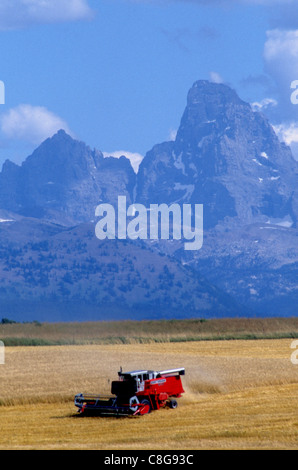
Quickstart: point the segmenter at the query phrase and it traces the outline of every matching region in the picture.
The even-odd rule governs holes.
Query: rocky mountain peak
[[[206,229],[225,224],[230,227],[236,224],[248,224],[258,221],[288,223],[295,225],[298,212],[296,191],[297,186],[298,164],[294,159],[289,148],[280,143],[272,127],[266,118],[258,112],[254,112],[249,103],[242,101],[228,85],[211,83],[207,81],[197,81],[188,93],[187,104],[180,123],[175,142],[170,142],[157,145],[146,155],[140,166],[137,193],[139,200],[172,202],[177,201],[204,204],[204,220]]]
[[[226,85],[222,84],[211,83],[204,80],[195,82],[191,89],[189,90],[187,98],[187,105],[181,121],[181,124],[177,134],[176,143],[181,143],[185,138],[188,139],[194,138],[195,135],[208,134],[213,127],[223,132],[230,122],[236,123],[238,116],[250,113],[251,109],[249,104],[241,100],[233,89]]]
[[[0,175],[0,208],[6,209],[16,213],[32,217],[43,218],[57,222],[63,225],[71,225],[82,222],[88,222],[94,218],[95,208],[102,199],[108,202],[115,202],[119,194],[127,195],[128,201],[132,200],[133,189],[135,184],[135,174],[129,160],[125,157],[118,159],[111,157],[106,159],[99,150],[93,150],[84,143],[74,139],[63,130],[60,130],[52,137],[45,141],[19,166],[8,161],[3,165],[3,169]]]
[[[214,119],[220,115],[221,117],[237,107],[250,108],[249,104],[240,99],[236,92],[226,84],[220,83],[214,83],[204,80],[200,80],[195,82],[189,91],[187,97],[187,108],[197,109],[201,114],[201,119],[199,113],[197,116],[197,121],[203,120]]]
[[[74,139],[63,130],[59,130],[53,137],[47,139],[23,162],[22,167],[27,174],[37,173],[33,176],[40,178],[50,179],[59,182],[63,180],[66,185],[72,181],[87,176],[94,167],[98,168],[103,158],[102,153],[94,152],[84,143]]]

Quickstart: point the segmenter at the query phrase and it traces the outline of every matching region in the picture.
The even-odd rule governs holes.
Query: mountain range
[[[201,80],[194,83],[188,93],[186,105],[175,140],[155,145],[146,154],[136,174],[128,158],[105,157],[101,151],[93,150],[84,143],[73,139],[62,130],[44,142],[19,166],[8,160],[3,165],[0,177],[0,307],[3,316],[18,320],[66,321],[73,320],[211,317],[228,316],[297,316],[298,226],[298,165],[289,148],[279,140],[272,126],[265,116],[240,99],[234,90],[226,85]],[[128,204],[139,203],[148,207],[152,204],[204,204],[204,244],[199,251],[184,251],[183,240],[98,240],[95,235],[95,208],[102,203],[117,204],[118,195],[126,196]]]

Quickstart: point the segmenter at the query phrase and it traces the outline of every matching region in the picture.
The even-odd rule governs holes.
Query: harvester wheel
[[[173,409],[177,408],[178,404],[176,400],[170,400],[169,405],[169,407]]]
[[[147,414],[151,412],[151,406],[150,402],[146,399],[143,399],[141,402],[141,403],[143,406],[141,409],[140,414]]]
[[[130,403],[129,401],[130,409],[131,411],[136,412],[138,409],[139,400],[138,399],[136,396],[130,398]]]

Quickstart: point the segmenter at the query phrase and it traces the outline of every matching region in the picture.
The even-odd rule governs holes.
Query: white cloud
[[[264,53],[265,60],[269,61],[279,60],[284,54],[288,57],[290,56],[297,59],[298,55],[298,30],[282,30],[278,29],[270,30],[267,33],[267,40],[265,44]]]
[[[274,107],[278,105],[278,103],[275,99],[271,98],[266,98],[258,102],[253,102],[251,105],[254,111],[259,111],[261,112],[271,107]]]
[[[117,151],[115,151],[110,153],[108,152],[103,152],[104,157],[110,157],[119,158],[122,156],[124,156],[129,159],[133,168],[135,172],[138,172],[139,166],[144,157],[140,154],[121,150]]]
[[[81,20],[82,19],[89,19],[93,16],[93,12],[88,4],[88,0],[1,0],[0,7],[0,30],[8,30],[22,28],[35,24],[50,23]]]
[[[278,101],[278,105],[275,110],[275,122],[287,121],[293,121],[297,119],[297,108],[291,102],[291,95],[293,91],[291,88],[291,82],[298,79],[298,30],[289,30],[275,29],[267,31],[267,39],[264,46],[264,59],[265,71],[272,79],[275,85],[276,91],[275,93]]]
[[[293,122],[289,123],[284,123],[277,125],[273,126],[276,133],[279,139],[280,140],[285,143],[290,147],[295,158],[298,160],[298,122]]]
[[[1,116],[0,121],[1,130],[5,137],[9,139],[20,140],[27,142],[31,144],[38,145],[47,138],[55,134],[58,130],[63,129],[71,135],[71,133],[66,122],[56,115],[44,107],[36,107],[26,104],[23,104],[11,109]]]
[[[170,141],[175,141],[177,136],[177,129],[170,129],[169,133],[168,138]]]
[[[284,124],[274,125],[274,129],[280,140],[284,142],[288,145],[290,146],[294,143],[298,143],[298,123],[296,122],[292,122],[288,124],[282,123]]]
[[[222,77],[216,72],[210,72],[209,77],[210,75],[210,81],[213,83],[219,84],[224,83],[224,81]]]

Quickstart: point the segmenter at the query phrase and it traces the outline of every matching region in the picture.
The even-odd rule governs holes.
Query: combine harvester
[[[76,395],[74,401],[75,406],[78,407],[78,412],[84,414],[109,415],[116,416],[143,415],[151,412],[151,410],[157,410],[163,407],[177,408],[177,400],[184,392],[181,379],[181,375],[185,375],[185,369],[183,368],[159,371],[145,370],[138,370],[127,372],[122,372],[122,367],[119,373],[118,371],[119,381],[112,381],[111,388],[112,396],[105,397],[80,394]]]

